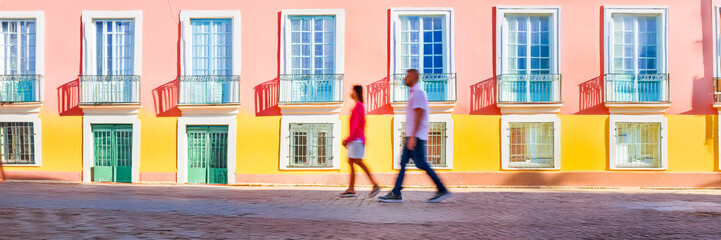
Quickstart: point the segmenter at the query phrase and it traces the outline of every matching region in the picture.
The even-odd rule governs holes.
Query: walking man
[[[437,186],[438,190],[434,197],[427,200],[430,202],[440,202],[451,196],[437,175],[427,162],[426,157],[426,142],[428,138],[429,124],[429,115],[428,99],[426,93],[418,84],[419,78],[419,72],[415,69],[406,70],[405,85],[411,88],[406,109],[406,137],[405,135],[400,165],[401,168],[398,174],[395,185],[392,191],[385,196],[379,197],[380,202],[399,203],[403,201],[401,194],[402,185],[407,165],[412,158],[417,168],[425,171]]]

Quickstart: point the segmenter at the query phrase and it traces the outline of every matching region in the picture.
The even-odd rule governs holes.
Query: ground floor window
[[[93,151],[94,155],[92,173],[92,179],[96,182],[132,182],[132,150],[133,136],[132,124],[91,124],[93,140]]]
[[[188,183],[201,183],[226,184],[228,180],[228,126],[186,126],[187,137],[188,179]]]
[[[616,141],[615,150],[615,168],[658,168],[662,167],[662,161],[661,154],[662,150],[661,139],[662,139],[661,132],[662,128],[660,122],[615,122],[615,136]]]
[[[426,142],[426,157],[428,162],[431,167],[437,167],[442,168],[447,167],[446,161],[447,141],[447,131],[446,122],[429,122],[429,131],[428,138]],[[400,135],[399,147],[402,149],[404,146],[404,141],[406,134],[406,123],[402,121],[400,129],[401,134]],[[408,165],[413,165],[413,161],[412,158]]]
[[[289,123],[289,156],[288,167],[333,167],[333,123]]]
[[[35,140],[34,123],[30,122],[0,122],[0,158],[3,164],[35,164]]]
[[[554,122],[510,122],[508,128],[509,136],[509,159],[508,166],[512,168],[554,168]]]

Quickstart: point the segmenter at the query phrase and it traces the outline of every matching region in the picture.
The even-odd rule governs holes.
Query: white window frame
[[[712,48],[715,55],[713,59],[714,69],[714,77],[717,78],[721,77],[721,66],[718,65],[721,64],[721,46],[718,44],[721,44],[721,32],[718,27],[721,27],[721,20],[719,19],[721,16],[721,6],[714,6],[713,13],[712,12],[713,20],[713,43]]]
[[[130,19],[134,20],[134,75],[141,75],[142,71],[142,41],[143,37],[142,33],[143,13],[140,9],[133,11],[82,11],[83,37],[83,60],[82,64],[83,68],[83,75],[97,75],[96,46],[96,29],[94,20],[99,19]]]
[[[434,122],[444,122],[446,125],[446,167],[442,167],[430,166],[434,169],[453,169],[453,146],[454,134],[453,119],[451,113],[431,113],[429,116],[429,123]],[[403,140],[402,131],[401,133],[400,127],[406,120],[405,115],[395,115],[393,123],[393,149],[394,153],[393,162],[393,169],[400,169],[400,160],[402,153],[402,147],[400,147]],[[417,169],[414,164],[409,164],[405,167],[408,169]]]
[[[666,170],[668,167],[668,123],[667,118],[663,115],[658,114],[650,115],[625,115],[611,114],[609,122],[609,165],[611,170],[647,170],[651,171]],[[661,162],[662,166],[658,168],[620,168],[616,167],[616,161],[615,157],[617,140],[615,130],[617,122],[628,122],[651,123],[656,122],[661,124],[661,132],[660,130],[661,138]]]
[[[447,53],[444,60],[446,63],[444,66],[444,72],[451,73],[455,73],[455,61],[454,22],[454,12],[453,8],[391,8],[391,21],[390,50],[391,54],[390,73],[404,73],[400,62],[401,58],[399,49],[401,44],[400,39],[401,24],[400,19],[401,16],[436,16],[441,15],[445,17],[444,50]]]
[[[658,45],[661,46],[657,54],[657,66],[659,73],[668,73],[668,6],[604,6],[604,51],[605,73],[611,73],[613,61],[613,36],[614,26],[612,18],[613,14],[627,14],[650,15],[658,15],[662,26],[658,30]],[[636,45],[638,40],[637,38],[636,38]]]
[[[501,118],[501,148],[502,170],[557,170],[561,168],[561,122],[559,116],[555,114],[532,114],[530,115],[503,115]],[[548,122],[553,123],[554,133],[553,139],[554,149],[554,166],[549,168],[536,168],[510,167],[510,138],[509,123],[516,123],[518,122],[522,123],[541,122]]]
[[[528,16],[539,15],[550,15],[549,28],[549,36],[550,58],[551,56],[550,67],[550,74],[557,74],[561,73],[561,46],[561,26],[560,22],[561,14],[561,6],[497,6],[496,21],[496,50],[497,56],[496,63],[496,70],[497,74],[502,74],[505,66],[504,59],[507,55],[507,48],[505,44],[508,42],[506,31],[507,22],[505,16],[507,14],[530,15]],[[527,66],[530,66],[530,62],[527,62]],[[530,56],[530,52],[526,53]]]
[[[132,155],[131,182],[139,182],[139,171],[140,157],[139,153],[140,143],[140,123],[138,117],[134,114],[102,115],[90,114],[86,114],[83,118],[83,174],[82,178],[83,182],[92,182],[91,175],[91,170],[94,164],[94,143],[92,127],[93,124],[132,124]]]
[[[37,113],[33,113],[29,114],[0,114],[0,122],[28,122],[33,123],[34,139],[34,150],[33,148],[35,160],[33,164],[3,164],[3,166],[8,167],[16,167],[27,166],[38,167],[42,166],[42,148],[41,144],[42,142],[41,121]]]
[[[281,118],[280,143],[280,150],[279,169],[284,170],[336,170],[340,168],[340,161],[341,157],[340,153],[341,145],[341,124],[339,114],[321,114],[319,115],[285,115]],[[289,128],[291,123],[328,123],[333,124],[332,157],[332,167],[289,167],[290,144],[289,135]]]
[[[238,10],[183,10],[180,12],[181,30],[181,60],[182,58],[181,71],[181,75],[190,75],[193,73],[192,54],[192,32],[191,19],[231,19],[232,25],[232,75],[241,75],[241,12]]]
[[[44,28],[44,11],[0,11],[0,19],[34,19],[36,23],[36,53],[35,57],[36,65],[35,67],[36,75],[44,76],[44,64],[45,60],[44,55],[45,51],[44,50],[45,35]],[[38,100],[43,103],[44,97],[44,84],[41,83],[38,87],[39,87],[39,93]]]
[[[345,25],[345,9],[283,9],[281,15],[281,45],[280,68],[281,74],[289,74],[291,73],[290,34],[291,29],[290,16],[335,16],[335,42],[335,74],[344,74]]]
[[[182,183],[188,183],[188,158],[187,154],[188,148],[187,126],[199,125],[203,125],[228,126],[227,168],[227,184],[234,184],[236,181],[235,171],[236,173],[236,163],[237,131],[236,116],[206,116],[198,115],[196,116],[184,116],[178,118],[177,137],[177,182]]]

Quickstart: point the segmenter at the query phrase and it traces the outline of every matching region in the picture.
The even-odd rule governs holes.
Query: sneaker
[[[380,197],[378,197],[378,198],[380,202],[391,203],[402,203],[403,201],[402,196],[394,194],[393,192],[389,192],[387,195]]]
[[[449,191],[445,190],[446,191],[440,191],[435,194],[435,196],[427,200],[429,201],[427,202],[436,203],[440,202],[446,199],[452,195]]]

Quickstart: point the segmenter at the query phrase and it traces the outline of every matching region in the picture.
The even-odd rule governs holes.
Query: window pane
[[[661,158],[661,124],[657,122],[617,122],[615,126],[616,128],[616,143],[615,166],[618,168],[658,168],[662,167]]]
[[[554,168],[554,131],[552,122],[513,122],[509,124],[509,159],[508,166],[514,168]]]
[[[0,125],[0,158],[3,164],[34,164],[35,151],[34,142],[35,133],[34,132],[33,123],[27,122],[2,122]]]
[[[192,57],[193,65],[193,75],[232,75],[232,19],[191,19],[192,39],[192,43],[193,53]]]
[[[332,167],[333,161],[332,149],[333,137],[333,124],[329,123],[290,123],[289,140],[289,167]]]

